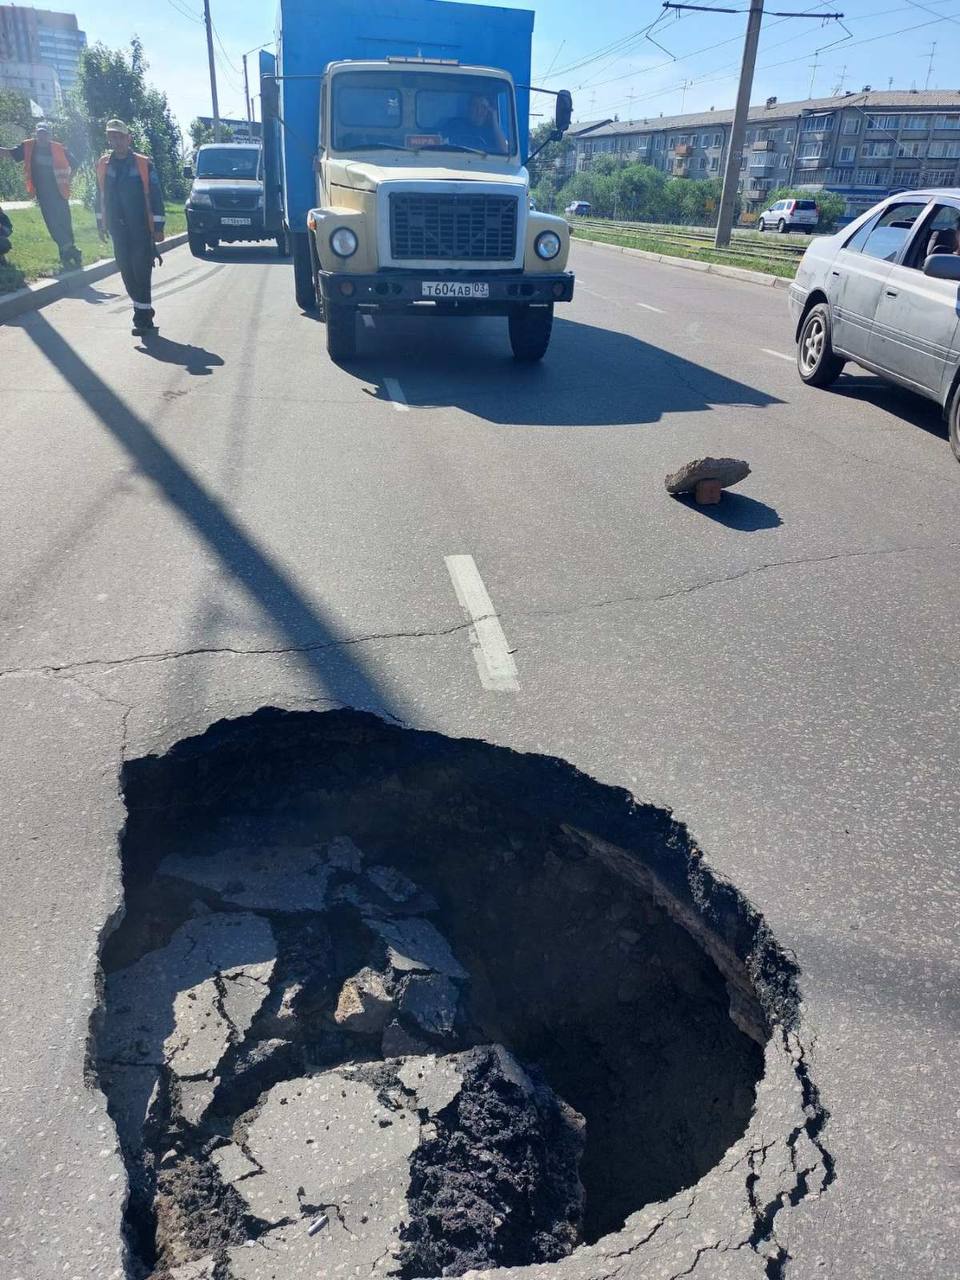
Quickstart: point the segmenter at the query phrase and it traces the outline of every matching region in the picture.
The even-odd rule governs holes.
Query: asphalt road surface
[[[0,928],[4,1046],[0,1100],[0,1270],[7,1280],[119,1276],[124,1176],[101,1097],[82,1083],[99,933],[122,900],[115,839],[123,821],[118,764],[261,705],[365,707],[408,724],[563,757],[593,776],[675,811],[700,841],[712,866],[748,895],[801,966],[808,1057],[831,1117],[823,1134],[837,1180],[789,1210],[789,1277],[945,1277],[957,1274],[958,831],[960,827],[960,475],[935,408],[853,369],[831,393],[800,385],[783,292],[634,260],[598,246],[576,245],[577,300],[558,312],[552,347],[540,367],[514,365],[500,319],[445,324],[377,319],[361,331],[361,358],[348,369],[328,362],[321,325],[294,306],[291,267],[266,248],[225,251],[202,263],[176,249],[155,278],[160,336],[148,346],[133,337],[117,276],[0,329],[0,579],[0,796],[5,818]],[[719,508],[696,508],[665,495],[663,475],[703,453],[747,458],[754,472]],[[706,1243],[695,1256],[696,1275],[749,1275],[747,1253]],[[468,613],[487,618],[474,651]]]

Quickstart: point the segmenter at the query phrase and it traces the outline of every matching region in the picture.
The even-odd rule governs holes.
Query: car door
[[[877,310],[868,355],[871,364],[905,384],[935,399],[940,399],[944,381],[955,365],[958,339],[958,286],[956,282],[934,279],[924,275],[922,269],[930,242],[952,241],[960,224],[960,207],[941,201],[930,210],[918,227],[900,262],[894,265],[885,282]]]
[[[827,287],[831,305],[833,347],[854,359],[868,360],[875,317],[885,285],[895,262],[899,258],[928,202],[914,199],[909,201],[896,200],[887,204],[856,231],[838,252],[831,266]]]

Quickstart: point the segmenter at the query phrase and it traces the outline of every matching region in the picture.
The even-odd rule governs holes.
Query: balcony
[[[674,148],[674,155],[679,158],[691,157],[693,149],[692,144],[686,143],[677,143]]]
[[[672,175],[678,177],[685,177],[689,176],[689,160],[685,159],[674,159],[672,166]]]
[[[768,152],[773,150],[775,146],[774,142],[768,139],[766,140],[757,140],[752,143],[752,152]]]

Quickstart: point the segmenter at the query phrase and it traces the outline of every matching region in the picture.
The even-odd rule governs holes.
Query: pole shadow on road
[[[137,466],[141,474],[151,481],[204,545],[213,553],[224,570],[241,586],[279,633],[276,646],[258,645],[250,651],[265,653],[297,651],[322,693],[343,705],[373,708],[396,718],[403,713],[384,681],[345,638],[337,634],[319,606],[307,598],[296,582],[217,500],[193,476],[151,430],[91,368],[39,312],[21,326],[32,341]]]
[[[749,532],[780,527],[783,521],[776,509],[763,502],[739,493],[725,491],[719,503],[714,505],[698,505],[692,495],[675,495],[676,502],[696,513],[734,530]]]
[[[166,338],[159,334],[145,336],[140,345],[134,349],[160,362],[181,366],[191,375],[210,375],[214,367],[222,367],[225,361],[217,354],[192,344],[183,344]]]
[[[453,319],[447,324],[415,319],[377,316],[374,330],[360,329],[360,359],[345,368],[362,378],[375,358],[378,374],[399,380],[410,407],[454,406],[482,419],[508,426],[588,427],[654,424],[669,414],[698,413],[719,406],[741,406],[752,411],[784,402],[773,395],[630,335],[560,318],[555,321],[551,346],[540,365],[517,364],[510,354],[506,319]],[[382,385],[376,398],[390,399]]]

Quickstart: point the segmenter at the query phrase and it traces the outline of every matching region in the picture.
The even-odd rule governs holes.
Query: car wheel
[[[953,395],[948,412],[948,430],[950,446],[956,458],[960,462],[960,386],[958,386]]]
[[[781,218],[778,222],[777,226],[779,233],[783,234],[787,232],[788,228],[785,220]]]
[[[763,218],[759,219],[758,228],[761,233],[766,232],[766,224]]]
[[[824,389],[833,384],[843,369],[845,361],[834,352],[832,345],[829,307],[822,303],[814,306],[805,317],[798,340],[797,363],[800,377],[808,385]]]

